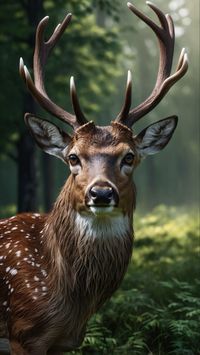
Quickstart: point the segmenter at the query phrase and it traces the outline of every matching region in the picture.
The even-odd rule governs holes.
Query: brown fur
[[[83,165],[83,173],[75,177],[70,175],[58,198],[52,211],[49,215],[22,214],[10,219],[0,221],[0,231],[1,255],[6,258],[0,261],[1,286],[0,299],[0,305],[3,316],[3,331],[0,336],[8,335],[11,343],[12,354],[46,354],[47,350],[54,349],[55,344],[59,346],[61,350],[69,350],[80,345],[83,340],[87,321],[112,294],[118,287],[122,280],[130,259],[132,251],[132,214],[135,203],[135,189],[130,177],[123,177],[118,174],[114,162],[112,172],[109,164],[110,158],[119,156],[128,145],[134,147],[134,142],[130,138],[129,130],[118,124],[112,127],[100,128],[90,124],[86,127],[80,128],[76,133],[69,149],[73,147],[80,151],[87,164]],[[119,205],[123,216],[127,215],[129,220],[127,230],[119,237],[112,235],[108,238],[88,236],[88,231],[79,229],[76,220],[77,212],[81,214],[86,207],[84,195],[88,185],[95,177],[91,172],[95,169],[99,169],[100,176],[112,181],[117,187],[120,194]],[[100,225],[109,224],[112,217],[104,217],[99,221]],[[94,157],[93,161],[88,161],[92,155]],[[89,140],[91,146],[86,145]],[[98,154],[98,163],[95,159]]]

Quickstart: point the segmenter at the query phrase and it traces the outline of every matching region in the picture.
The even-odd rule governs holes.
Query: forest
[[[135,172],[134,180],[137,188],[137,206],[134,220],[135,246],[132,260],[126,276],[119,290],[97,315],[93,317],[89,324],[86,337],[82,347],[72,354],[184,354],[191,355],[200,354],[200,336],[199,332],[200,310],[200,303],[198,295],[200,290],[199,273],[200,269],[199,250],[199,150],[199,117],[200,113],[199,92],[199,0],[154,0],[155,4],[166,13],[170,13],[175,23],[176,40],[173,67],[175,71],[181,49],[185,46],[189,59],[189,69],[185,76],[172,87],[160,104],[134,127],[134,131],[138,133],[152,122],[176,114],[179,119],[177,128],[173,137],[166,149],[157,155],[147,158]],[[49,212],[69,173],[68,168],[60,161],[42,152],[35,144],[24,123],[24,114],[29,111],[58,124],[56,120],[41,109],[29,94],[19,74],[19,58],[22,56],[31,73],[35,38],[35,30],[40,19],[46,15],[50,17],[47,32],[47,37],[67,13],[71,12],[74,18],[49,58],[45,78],[45,82],[50,98],[71,113],[72,109],[69,91],[69,80],[74,75],[81,105],[87,117],[100,125],[108,125],[119,113],[123,101],[126,82],[127,70],[132,70],[133,83],[132,106],[136,106],[148,96],[154,86],[158,69],[158,44],[154,33],[128,10],[125,0],[12,0],[6,1],[0,0],[0,59],[1,63],[0,78],[1,85],[0,96],[1,117],[0,124],[0,217],[4,218],[21,212],[34,211]],[[155,16],[144,1],[134,0],[134,5],[156,21]]]

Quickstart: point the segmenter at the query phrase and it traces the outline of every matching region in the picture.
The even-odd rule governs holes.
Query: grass
[[[135,224],[136,235],[133,258],[123,283],[121,287],[112,298],[89,322],[86,338],[81,348],[70,354],[81,355],[91,354],[95,355],[108,354],[136,355],[149,354],[193,355],[200,354],[200,334],[199,330],[200,318],[200,284],[199,277],[200,273],[199,252],[199,220],[193,213],[188,214],[174,208],[169,208],[165,206],[160,206],[151,213],[142,218],[136,217]]]

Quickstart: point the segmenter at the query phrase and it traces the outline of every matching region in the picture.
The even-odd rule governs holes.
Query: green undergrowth
[[[200,353],[200,283],[199,279],[200,273],[199,244],[199,226],[198,217],[192,212],[186,213],[175,208],[160,206],[144,217],[136,216],[135,223],[135,241],[133,258],[125,278],[121,287],[106,305],[90,321],[87,330],[87,334],[81,348],[70,354],[79,355],[96,354],[94,355],[109,354],[135,355],[150,354],[196,355]]]
[[[16,214],[16,205],[12,204],[14,205],[9,205],[2,207],[0,205],[0,219],[7,218],[12,216]]]

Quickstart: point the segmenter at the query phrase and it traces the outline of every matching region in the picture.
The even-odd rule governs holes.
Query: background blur
[[[81,105],[90,120],[107,125],[118,113],[123,101],[127,70],[131,69],[133,76],[133,105],[140,103],[151,91],[154,85],[158,68],[158,50],[157,41],[152,31],[127,9],[126,1],[90,0],[77,1],[73,0],[11,0],[9,2],[0,0],[0,59],[1,63],[0,78],[1,87],[0,94],[1,120],[0,118],[0,209],[2,215],[8,215],[18,211],[49,210],[68,174],[68,169],[62,162],[48,156],[36,148],[25,126],[23,118],[25,112],[36,112],[44,118],[53,119],[36,105],[27,93],[25,86],[18,74],[18,63],[21,55],[31,71],[35,28],[41,18],[48,14],[50,18],[47,33],[47,37],[68,11],[73,13],[73,20],[48,60],[45,81],[50,97],[60,105],[71,111],[71,104],[69,96],[69,79],[71,75],[75,77]],[[179,123],[173,139],[164,151],[155,156],[147,158],[136,172],[135,177],[138,193],[138,209],[148,210],[157,205],[162,204],[192,207],[197,206],[199,199],[199,51],[199,0],[156,0],[156,4],[166,13],[170,13],[175,21],[176,39],[174,62],[174,71],[182,47],[186,47],[189,57],[189,72],[170,91],[159,106],[144,118],[135,127],[136,133],[153,121],[175,114],[179,116]],[[156,20],[155,15],[144,2],[135,0],[134,5]]]
[[[157,155],[147,158],[137,170],[135,176],[138,193],[135,221],[135,238],[133,258],[121,287],[104,307],[89,322],[85,339],[81,348],[70,354],[77,355],[101,355],[105,354],[138,355],[156,354],[193,355],[200,354],[200,344],[199,321],[200,317],[199,244],[199,98],[199,0],[154,0],[155,4],[165,12],[171,14],[175,23],[176,40],[174,64],[174,71],[182,47],[186,47],[189,58],[189,72],[170,91],[159,106],[150,114],[143,118],[141,123],[135,126],[136,133],[152,122],[174,114],[179,115],[179,124],[169,145]],[[133,106],[143,101],[151,91],[155,83],[158,67],[158,50],[155,35],[137,18],[127,9],[126,0],[14,0],[4,1],[0,0],[0,87],[0,217],[9,216],[18,211],[49,211],[68,175],[68,169],[62,162],[50,157],[37,148],[25,126],[23,118],[25,112],[35,112],[42,117],[58,122],[39,108],[28,94],[24,84],[18,74],[18,63],[21,55],[31,71],[35,29],[42,16],[50,15],[47,37],[68,12],[73,12],[73,20],[63,37],[49,59],[46,74],[46,85],[50,98],[71,112],[71,104],[69,96],[69,81],[71,74],[75,77],[81,105],[90,120],[106,125],[118,114],[123,101],[127,70],[131,69],[133,76]],[[143,1],[133,0],[136,6],[154,19],[155,15]]]

